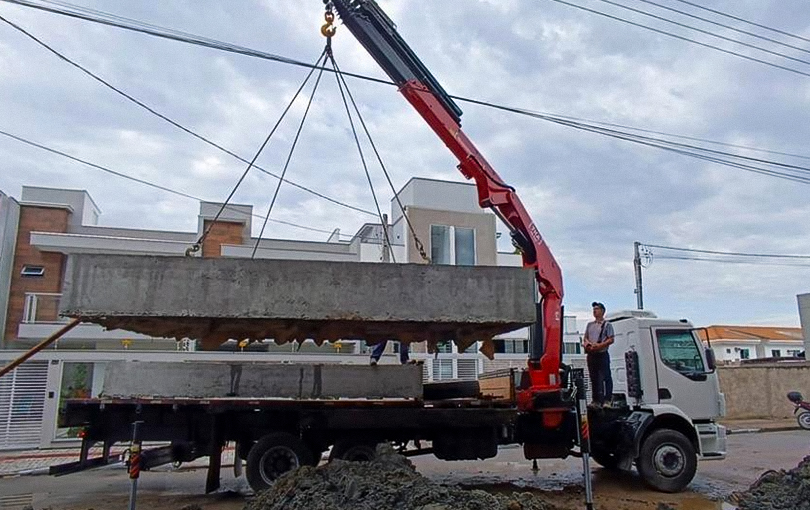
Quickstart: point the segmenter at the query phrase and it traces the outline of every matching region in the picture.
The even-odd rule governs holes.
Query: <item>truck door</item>
[[[662,404],[675,405],[693,420],[716,418],[719,414],[719,403],[717,375],[714,371],[709,371],[703,355],[702,345],[692,329],[661,328],[652,328],[653,349],[656,354],[656,368],[658,383],[658,401]]]

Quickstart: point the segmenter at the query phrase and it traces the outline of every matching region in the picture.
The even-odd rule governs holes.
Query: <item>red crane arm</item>
[[[518,402],[523,409],[536,409],[540,407],[555,407],[553,393],[559,393],[562,344],[562,309],[563,287],[561,270],[539,231],[513,188],[505,183],[461,129],[461,110],[396,31],[396,27],[373,0],[332,0],[327,2],[327,11],[334,7],[347,27],[397,85],[404,96],[457,158],[459,162],[458,168],[465,177],[475,181],[480,207],[492,209],[510,230],[514,243],[521,251],[524,267],[534,268],[537,280],[539,297],[537,323],[533,329],[528,366],[529,385],[522,387]]]

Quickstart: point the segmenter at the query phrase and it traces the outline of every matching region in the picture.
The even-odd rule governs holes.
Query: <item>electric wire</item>
[[[216,215],[202,235],[190,249],[191,253],[199,250],[203,242],[219,219],[225,207],[230,201],[244,180],[258,158],[276,131],[314,72],[314,69],[311,69],[282,113],[248,165],[232,189]],[[317,65],[325,56],[323,51],[316,61]],[[279,180],[279,184],[283,181]]]
[[[62,151],[33,141],[29,139],[6,131],[0,130],[1,135],[32,147],[54,154],[95,169],[159,190],[178,196],[200,202],[205,202],[206,200],[197,196],[161,185],[144,179],[138,178],[102,165],[97,164]],[[271,220],[277,223],[301,229],[321,233],[331,234],[331,231],[302,225],[282,220]],[[227,209],[240,214],[245,214],[243,211],[229,206]],[[250,215],[257,218],[264,218],[257,214]]]
[[[298,60],[187,33],[134,20],[130,20],[140,26],[129,26],[119,21],[112,21],[60,9],[51,8],[25,0],[1,0],[6,2],[79,19],[90,22],[102,24],[188,44],[197,45],[216,50],[240,54],[251,57],[312,69],[312,64]],[[460,101],[519,114],[532,116],[543,115],[578,121],[605,125],[666,136],[688,139],[714,144],[767,153],[771,153],[799,158],[810,159],[810,155],[805,155],[774,151],[753,147],[657,131],[557,114],[540,112],[527,109],[500,105],[490,102],[454,95],[449,96],[454,99]],[[357,79],[392,86],[396,85],[392,81],[351,72],[343,71],[344,75]],[[56,2],[51,0],[46,3],[69,6],[117,20],[129,20],[131,19],[88,8],[79,8],[66,2]],[[322,68],[327,72],[334,72],[333,68]]]
[[[388,183],[397,205],[414,241],[415,246],[423,261],[429,262],[430,260],[425,251],[424,245],[417,234],[398,193],[396,189],[374,141],[351,91],[333,55],[331,59],[336,71],[336,77],[342,82],[348,96],[361,125],[372,148],[377,160]]]
[[[810,268],[810,264],[786,263],[749,260],[743,260],[725,259],[702,257],[674,256],[656,256],[653,260],[680,260],[689,261],[710,262],[728,264],[737,264],[750,265],[767,266],[790,267],[801,267]]]
[[[594,14],[627,24],[641,28],[697,45],[714,50],[740,58],[758,63],[807,77],[810,77],[810,73],[805,72],[797,69],[747,55],[731,50],[669,32],[600,11],[576,4],[563,0],[549,0],[551,1],[565,5]],[[3,0],[6,1],[21,1],[19,0]]]
[[[383,231],[385,242],[388,247],[392,246],[389,235],[387,223],[382,213],[373,183],[357,132],[340,78],[340,74],[331,50],[327,50],[327,54],[329,59],[335,70],[335,76],[341,97],[349,122],[352,133],[367,180]],[[395,256],[392,249],[391,254],[393,262],[396,262]]]
[[[797,46],[793,45],[752,32],[740,29],[736,27],[722,23],[706,18],[678,9],[655,2],[651,0],[636,0],[636,1],[655,6],[662,9],[677,13],[690,18],[695,19],[739,33],[763,40],[802,52],[810,53],[810,50]]]
[[[279,194],[279,192],[293,155],[312,104],[322,76],[324,71],[319,71],[317,76],[306,107],[300,122],[286,159],[280,178],[277,183],[268,209],[263,223],[252,252],[251,258],[254,259],[263,236],[266,226]],[[318,60],[319,63],[323,59],[325,64],[327,51],[325,48]],[[272,134],[272,131],[265,142],[266,144]]]
[[[771,50],[749,43],[715,33],[683,23],[639,9],[611,0],[597,0],[604,3],[667,23],[719,39],[737,44],[766,53],[800,63],[810,65],[810,61],[805,60],[782,53]]]
[[[691,155],[686,151],[673,151],[672,147],[663,147],[661,146],[674,143],[667,140],[657,140],[657,143],[653,144],[635,139],[639,136],[631,133],[623,133],[620,137],[613,131],[579,122],[572,121],[567,118],[535,112],[530,110],[499,105],[490,102],[458,97],[454,96],[454,98],[474,104],[490,107],[505,111],[528,116],[556,123],[562,125],[638,143],[679,153],[685,155]],[[247,55],[305,67],[312,69],[318,66],[263,52],[243,48],[236,50],[234,45],[216,42],[216,44],[208,43],[203,46],[226,51],[233,51]],[[76,13],[66,13],[23,0],[4,0],[4,1],[36,8],[86,20],[116,26],[130,30],[143,31],[139,28],[122,26],[118,23],[95,19]],[[344,75],[391,85],[391,82],[352,73],[344,72]],[[765,169],[765,174],[796,181],[796,177],[789,174],[775,174]],[[730,163],[714,158],[713,162],[736,168],[740,167],[735,163]],[[157,34],[161,37],[172,39],[176,37],[166,34]],[[739,156],[731,153],[721,153],[727,156],[735,158]],[[195,44],[186,37],[178,40]],[[334,72],[334,70],[323,67],[324,70]],[[155,36],[153,29],[149,34]],[[697,150],[705,150],[703,147]],[[804,156],[794,155],[800,158]]]
[[[686,0],[674,0],[689,5],[696,8],[711,12],[715,14],[729,18],[776,33],[799,40],[810,42],[810,38],[807,38],[761,24],[717,10]]]
[[[759,258],[771,258],[794,259],[803,259],[810,260],[810,255],[779,254],[763,253],[734,252],[730,251],[723,251],[677,247],[653,244],[641,243],[642,245],[650,248],[654,248],[677,251],[703,254],[752,257]]]
[[[68,57],[20,26],[0,15],[0,20],[13,27],[62,60],[81,71],[106,87],[173,126],[187,133],[201,141],[248,165],[250,161],[219,144],[172,119],[135,97]],[[335,204],[365,214],[373,215],[372,212],[335,199],[295,182],[286,180],[288,184]],[[254,164],[256,169],[277,179],[278,175]]]

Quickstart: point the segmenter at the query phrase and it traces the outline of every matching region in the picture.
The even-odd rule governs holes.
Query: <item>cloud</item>
[[[380,2],[403,36],[449,92],[504,104],[806,155],[810,80],[541,0],[441,2],[393,0]],[[565,270],[567,310],[588,316],[590,301],[597,298],[614,310],[634,306],[632,242],[752,252],[810,253],[807,187],[462,102],[464,128],[506,182],[514,186]],[[246,166],[143,111],[61,61],[6,25],[0,25],[0,127],[109,167],[210,200],[223,200]],[[148,104],[248,159],[253,156],[308,71],[300,68],[180,44],[4,4],[0,13]],[[808,268],[667,260],[659,257],[644,272],[646,302],[661,315],[689,317],[698,323],[797,323],[795,294],[808,291]],[[226,6],[213,0],[114,4],[85,0],[82,5],[311,62],[323,48],[321,1],[250,1]],[[0,189],[17,197],[22,184],[86,188],[102,207],[104,225],[194,231],[198,204],[0,138]],[[287,173],[290,179],[334,198],[373,211],[374,205],[333,75],[325,73]],[[462,180],[453,157],[393,87],[347,79],[395,185],[402,186],[412,175]],[[325,230],[350,233],[374,217],[349,210],[284,184],[271,217]],[[801,5],[782,2],[716,0],[711,7],[810,37],[810,12]],[[306,103],[302,96],[258,160],[267,169],[280,174]],[[380,68],[342,25],[332,44],[342,69],[384,78]],[[253,169],[234,199],[254,205],[257,214],[265,213],[277,180]],[[392,195],[367,142],[360,137],[380,203],[385,210]],[[266,236],[324,240],[326,235],[272,223]],[[809,167],[807,159],[744,151],[747,156],[771,158]],[[499,247],[510,249],[505,235]]]

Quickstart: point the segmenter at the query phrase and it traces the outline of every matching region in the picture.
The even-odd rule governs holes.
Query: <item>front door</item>
[[[656,363],[658,379],[658,403],[675,405],[694,420],[714,418],[719,415],[717,372],[709,372],[703,353],[702,344],[692,329],[653,328],[652,333],[653,346],[657,357]]]

